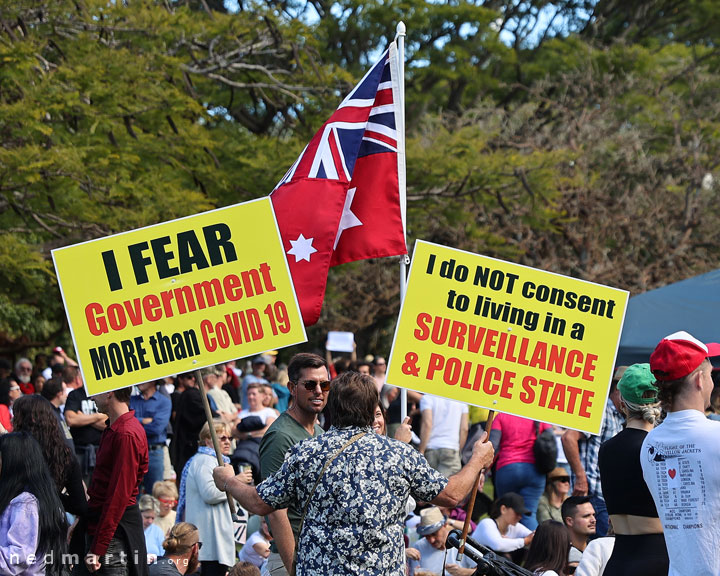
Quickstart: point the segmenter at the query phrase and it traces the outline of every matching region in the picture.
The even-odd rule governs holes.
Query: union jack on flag
[[[335,112],[305,148],[300,156],[277,185],[275,190],[287,183],[300,178],[321,178],[351,182],[357,158],[380,152],[397,152],[397,136],[389,49],[383,56],[346,97]]]
[[[362,259],[406,254],[404,218],[404,134],[398,128],[403,123],[397,67],[397,49],[394,41],[385,53],[348,95],[330,118],[316,134],[272,192],[271,197],[279,229],[288,258],[288,263],[305,324],[310,325],[317,321],[322,305],[329,266]]]

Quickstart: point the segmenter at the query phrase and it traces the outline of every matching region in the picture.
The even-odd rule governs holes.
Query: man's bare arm
[[[66,410],[64,414],[68,426],[73,427],[80,427],[89,425],[97,427],[101,425],[103,430],[105,427],[105,421],[107,420],[107,416],[101,413],[85,414],[78,411]]]
[[[258,494],[255,487],[247,484],[235,476],[234,471],[231,465],[227,464],[223,467],[218,466],[213,471],[213,478],[216,486],[219,490],[228,492],[244,508],[253,514],[266,516],[275,510],[263,501]]]
[[[432,430],[433,420],[432,409],[426,409],[421,412],[421,442],[418,448],[419,452],[424,455],[430,436]]]
[[[588,492],[588,486],[586,473],[580,459],[579,450],[579,443],[582,439],[581,433],[575,430],[567,429],[562,436],[562,444],[564,453],[575,477],[573,491],[573,495],[580,496],[585,496]]]
[[[468,433],[469,427],[469,422],[468,413],[464,413],[461,417],[460,428],[459,449],[461,453],[463,449],[467,440]]]
[[[287,515],[287,509],[281,509],[273,512],[268,515],[268,519],[273,538],[286,570],[290,573],[292,568],[295,550],[295,540],[291,525]]]

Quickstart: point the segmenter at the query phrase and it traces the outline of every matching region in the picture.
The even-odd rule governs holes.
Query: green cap
[[[626,369],[618,384],[618,388],[624,400],[637,404],[651,404],[657,402],[657,389],[655,385],[656,380],[650,369],[650,365],[646,363],[632,365]]]

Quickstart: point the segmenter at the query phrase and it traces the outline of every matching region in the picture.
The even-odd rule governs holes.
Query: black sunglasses
[[[299,382],[297,384],[304,387],[308,392],[314,391],[317,386],[319,385],[322,391],[326,392],[330,389],[331,383],[330,381],[324,381],[318,382],[310,380]]]
[[[198,547],[198,549],[199,551],[202,547],[203,543],[200,541],[199,541],[196,543]]]
[[[570,482],[570,477],[568,476],[558,476],[560,477],[555,477],[554,476],[553,481],[562,482]]]

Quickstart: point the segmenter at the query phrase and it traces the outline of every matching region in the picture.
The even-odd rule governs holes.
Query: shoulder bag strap
[[[331,458],[326,461],[305,503],[301,517],[299,527],[295,541],[295,548],[293,562],[292,572],[294,576],[297,562],[299,538],[302,530],[304,521],[311,499],[325,472],[328,467],[343,451],[367,433],[368,432],[361,432],[351,437]]]

